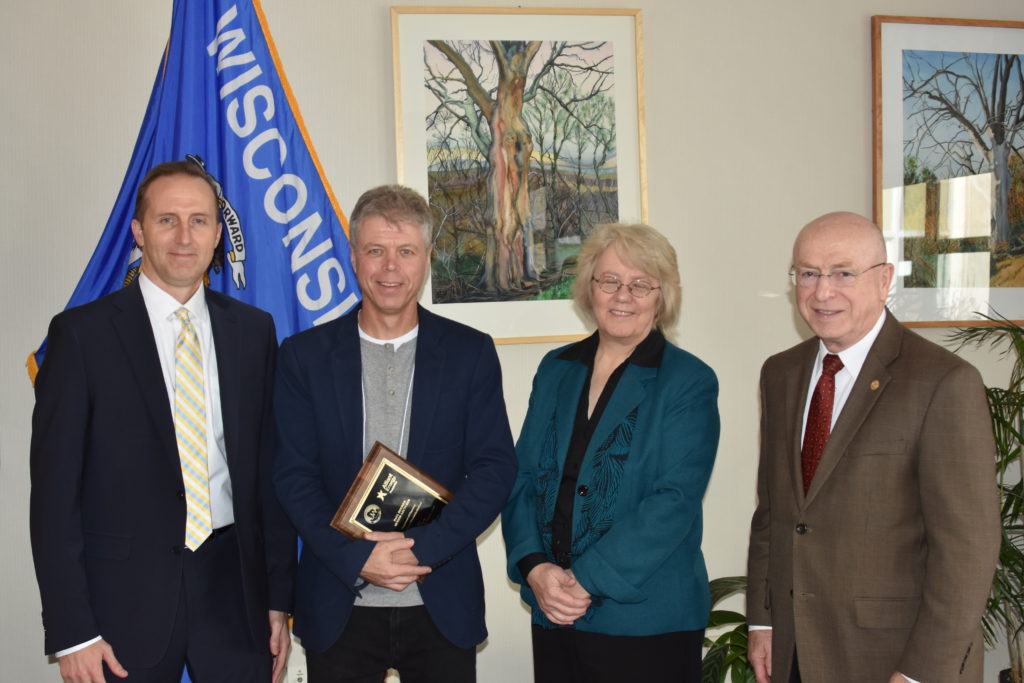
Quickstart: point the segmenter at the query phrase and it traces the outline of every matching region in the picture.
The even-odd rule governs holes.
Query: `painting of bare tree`
[[[498,344],[575,340],[590,332],[588,320],[574,311],[571,296],[581,244],[599,223],[645,221],[647,216],[643,113],[642,27],[641,10],[617,8],[395,7],[391,9],[394,68],[398,180],[427,196],[435,216],[430,277],[419,303],[439,314],[488,332]]]
[[[615,81],[614,45],[606,41],[475,40],[425,40],[423,50],[429,198],[438,218],[432,273],[433,300],[437,303],[567,298],[574,275],[575,251],[594,225],[618,219],[614,85]]]
[[[990,286],[1024,287],[1024,135],[1024,75],[1019,54],[1003,54],[906,50],[903,54],[904,120],[904,186],[924,184],[926,234],[909,238],[921,243],[913,246],[915,267],[909,286],[935,286],[933,259],[940,252],[986,252],[991,255]],[[954,237],[956,244],[946,243],[936,229],[940,211],[941,180],[984,175],[987,182],[989,228],[986,235]]]
[[[927,326],[984,324],[984,317],[995,314],[1015,320],[1024,319],[1024,55],[1024,22],[875,15],[872,19],[874,174],[874,215],[885,239],[888,257],[896,269],[888,307],[904,324]]]

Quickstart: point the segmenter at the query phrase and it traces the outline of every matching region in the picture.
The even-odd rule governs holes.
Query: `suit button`
[[[171,546],[170,550],[172,554],[179,555],[180,555],[182,551],[182,547],[180,546],[174,545],[176,546]]]
[[[183,490],[179,490],[176,495],[179,500],[185,500],[185,493]]]
[[[589,491],[589,487],[586,485],[580,485],[577,490],[577,493],[581,496],[585,496],[587,495]]]
[[[798,523],[795,528],[796,533],[802,535],[807,533],[808,527],[802,523]]]

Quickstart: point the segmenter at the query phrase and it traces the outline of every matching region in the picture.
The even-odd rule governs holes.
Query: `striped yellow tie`
[[[207,452],[205,396],[202,355],[196,330],[189,318],[189,311],[183,307],[174,312],[182,324],[175,348],[175,399],[174,422],[180,462],[186,497],[187,511],[185,534],[185,545],[194,552],[212,532]]]

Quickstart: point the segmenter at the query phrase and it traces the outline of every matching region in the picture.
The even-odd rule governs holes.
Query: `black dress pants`
[[[802,681],[799,670],[797,654],[795,648],[794,650],[793,657],[790,674],[789,683],[802,683]]]
[[[341,636],[327,651],[320,653],[306,651],[310,683],[383,683],[387,668],[396,668],[403,683],[475,683],[475,648],[460,648],[448,641],[437,629],[424,606],[409,607],[355,607]]]
[[[240,581],[240,559],[234,526],[217,530],[194,552],[184,549],[182,579],[174,625],[166,653],[159,663],[150,668],[128,668],[129,679],[115,677],[104,665],[104,674],[108,683],[176,683],[181,680],[182,669],[186,666],[193,683],[252,683],[256,681],[270,681],[271,657],[269,649],[269,618],[265,640],[257,643],[253,641]],[[116,658],[118,645],[111,643]]]
[[[532,628],[534,672],[534,683],[622,683],[626,681],[658,681],[666,683],[699,683],[701,676],[701,662],[704,630],[674,632],[649,636],[617,636],[579,631],[572,628],[544,629],[534,624]]]

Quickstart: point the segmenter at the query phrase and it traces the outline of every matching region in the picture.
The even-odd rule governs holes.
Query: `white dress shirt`
[[[190,319],[197,333],[202,354],[206,409],[207,454],[212,518],[212,527],[216,529],[232,524],[234,520],[231,485],[227,465],[216,356],[211,323],[203,286],[184,305],[153,283],[143,274],[139,274],[140,286],[154,335],[170,406],[175,406],[175,347],[182,325],[174,313],[183,306],[188,309]]]
[[[880,331],[886,315],[884,310],[871,330],[859,341],[837,354],[844,365],[835,375],[835,388],[830,430],[833,428],[849,396],[868,354]],[[803,414],[802,436],[806,428],[807,418],[814,390],[823,370],[823,359],[829,352],[823,342],[819,341],[819,346],[808,388]]]

